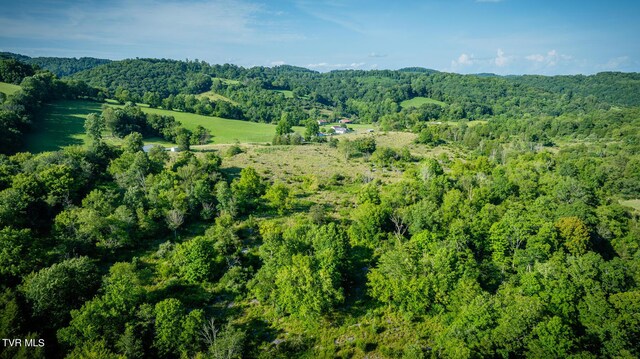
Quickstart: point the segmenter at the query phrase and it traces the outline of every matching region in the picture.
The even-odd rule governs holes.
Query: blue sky
[[[492,72],[499,74],[589,74],[604,71],[640,71],[640,1],[499,0],[348,1],[330,0],[253,1],[249,0],[142,0],[136,1],[58,0],[6,1],[0,14],[0,50],[21,53],[31,56],[92,57],[116,59],[143,57],[204,60],[211,63],[233,63],[244,66],[290,64],[322,71],[338,69],[394,69],[417,66],[462,73]]]

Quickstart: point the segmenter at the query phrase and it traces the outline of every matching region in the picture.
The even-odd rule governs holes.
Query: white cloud
[[[283,61],[273,61],[269,64],[272,66],[279,66],[287,64]]]
[[[462,53],[458,58],[458,59],[452,61],[452,67],[467,66],[473,65],[475,61],[473,55],[469,55],[465,53]]]
[[[610,71],[615,70],[620,70],[624,67],[629,65],[631,62],[631,60],[629,56],[623,56],[614,58],[608,60],[608,62],[598,67],[602,70],[606,70]]]
[[[499,67],[503,67],[507,65],[511,59],[511,57],[505,55],[504,51],[502,49],[498,49],[497,51],[497,55],[493,60],[494,64]]]
[[[325,62],[318,63],[312,63],[305,66],[305,67],[316,70],[321,71],[328,71],[340,69],[359,69],[365,66],[367,64],[364,62],[352,63],[348,64],[344,63],[339,63],[333,64]]]
[[[368,54],[368,57],[373,58],[382,58],[387,56],[386,54],[382,54],[374,52],[372,52]]]
[[[545,56],[544,56],[540,54],[533,54],[531,55],[525,56],[525,59],[535,62],[542,62],[545,60]]]
[[[568,61],[573,59],[573,57],[565,54],[561,54],[556,50],[554,49],[549,51],[545,54],[533,54],[525,56],[525,59],[530,61],[534,63],[537,67],[543,66],[552,67],[557,65],[561,61]]]

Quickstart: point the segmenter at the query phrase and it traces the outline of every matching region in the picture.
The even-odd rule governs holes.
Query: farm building
[[[344,127],[338,126],[334,126],[330,127],[335,131],[336,134],[344,134],[348,132],[348,129]]]
[[[323,126],[321,125],[326,125],[328,122],[325,120],[317,120],[318,125]]]
[[[342,124],[347,124],[352,123],[352,120],[345,118],[342,119],[338,122]]]

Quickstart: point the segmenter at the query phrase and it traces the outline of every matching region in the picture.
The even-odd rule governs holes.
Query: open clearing
[[[427,103],[435,104],[441,106],[447,106],[447,104],[441,101],[425,97],[416,97],[409,100],[402,101],[399,105],[403,108],[415,107],[419,107],[424,104],[429,104]]]
[[[201,93],[195,96],[198,98],[206,97],[208,98],[212,101],[225,101],[236,105],[238,104],[234,101],[222,95],[216,93],[212,91],[206,91],[208,92]]]
[[[635,211],[640,212],[640,199],[632,199],[630,200],[622,200],[621,199],[620,204],[624,206],[633,208]]]
[[[289,90],[273,90],[274,92],[278,92],[284,94],[285,98],[294,98],[293,91]]]
[[[207,147],[217,150],[223,157],[222,168],[228,175],[237,176],[242,168],[253,167],[262,176],[276,182],[284,182],[291,186],[300,203],[315,203],[323,205],[328,212],[338,217],[348,217],[355,204],[355,194],[360,188],[360,180],[379,180],[385,183],[396,183],[404,177],[404,171],[399,168],[378,168],[362,157],[347,159],[341,151],[326,144],[310,144],[299,146],[239,145],[244,152],[227,158],[225,154],[230,145],[212,145]],[[399,149],[406,146],[417,160],[429,157],[434,158],[444,154],[453,155],[452,149],[445,147],[428,148],[428,146],[412,144],[415,134],[401,132],[354,134],[335,136],[341,140],[357,138],[363,136],[374,136],[379,147],[388,147]]]
[[[40,119],[33,124],[33,130],[25,136],[25,140],[26,148],[33,153],[57,150],[65,146],[74,145],[81,145],[85,143],[86,137],[84,127],[84,122],[88,114],[94,112],[100,112],[101,103],[86,101],[60,101],[46,106]]]
[[[2,82],[0,82],[0,92],[10,95],[16,92],[21,89],[20,86],[8,83]]]
[[[85,143],[84,120],[89,113],[96,112],[101,112],[102,103],[87,101],[60,101],[46,106],[40,120],[35,123],[33,130],[26,138],[26,148],[32,152],[54,151],[69,145],[81,145]],[[186,129],[193,130],[199,125],[208,129],[213,136],[210,145],[216,144],[247,143],[270,143],[275,135],[275,125],[238,120],[234,120],[166,110],[149,108],[145,105],[141,105],[142,110],[146,113],[174,116]],[[147,138],[144,143],[171,146],[171,143],[157,138]],[[348,126],[357,131],[374,128],[372,125],[353,124]],[[112,143],[118,143],[120,139],[110,138],[105,132],[105,139]],[[294,127],[294,131],[304,134],[304,127]],[[108,102],[109,106],[118,107],[119,105]],[[199,146],[206,149],[209,145]]]

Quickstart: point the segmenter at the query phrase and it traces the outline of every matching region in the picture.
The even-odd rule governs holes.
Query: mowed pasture
[[[430,98],[424,97],[417,97],[407,100],[401,102],[400,105],[402,108],[419,107],[425,104],[435,104],[441,106],[446,106],[448,105],[444,102],[440,101]]]
[[[46,106],[41,115],[39,120],[35,121],[32,131],[26,137],[26,149],[34,153],[57,150],[65,146],[85,144],[86,137],[84,127],[84,122],[88,114],[93,112],[100,113],[102,103],[87,101],[60,101]],[[187,129],[193,130],[199,125],[208,129],[212,135],[210,145],[238,143],[270,143],[275,135],[275,125],[255,122],[228,119],[167,110],[150,108],[145,105],[140,105],[145,113],[173,116]],[[175,145],[161,139],[155,138],[147,138],[144,142],[170,146]],[[358,131],[374,127],[369,125],[354,124],[348,126]],[[106,132],[104,137],[109,142],[118,144],[120,140],[109,136]],[[294,127],[294,131],[304,135],[304,127]],[[108,103],[109,106],[117,107],[122,105]],[[208,145],[195,147],[206,148]]]
[[[248,143],[260,143],[271,142],[275,134],[276,125],[271,124],[259,123],[247,121],[226,119],[217,117],[206,116],[182,112],[171,111],[146,107],[141,108],[146,113],[152,113],[162,115],[173,116],[186,128],[193,131],[198,125],[202,126],[210,131],[212,135],[211,144]],[[299,132],[304,131],[303,127],[297,127],[293,129]]]
[[[10,95],[20,90],[21,88],[20,86],[8,83],[2,82],[0,82],[0,92],[1,92],[7,95]]]
[[[25,137],[25,141],[26,149],[35,153],[47,151],[55,151],[65,146],[74,145],[84,145],[86,138],[84,124],[87,114],[95,112],[101,112],[101,104],[96,102],[86,101],[61,101],[46,105],[39,119],[33,125],[33,129]]]
[[[40,118],[34,125],[33,131],[26,137],[26,147],[29,151],[38,152],[57,150],[67,145],[81,145],[85,143],[86,137],[84,127],[84,122],[88,114],[94,112],[101,112],[101,103],[86,101],[60,101],[55,103],[47,105]],[[193,130],[199,125],[208,129],[213,136],[211,142],[212,144],[239,143],[262,143],[271,142],[275,133],[275,125],[238,120],[234,120],[166,110],[150,108],[146,106],[140,106],[145,113],[173,116],[187,129]],[[145,139],[146,143],[156,143],[171,146],[172,144],[157,138]],[[104,137],[110,142],[118,143],[118,139],[109,138],[107,133]],[[302,133],[305,129],[298,126],[295,130]],[[121,105],[107,104],[116,108]]]

